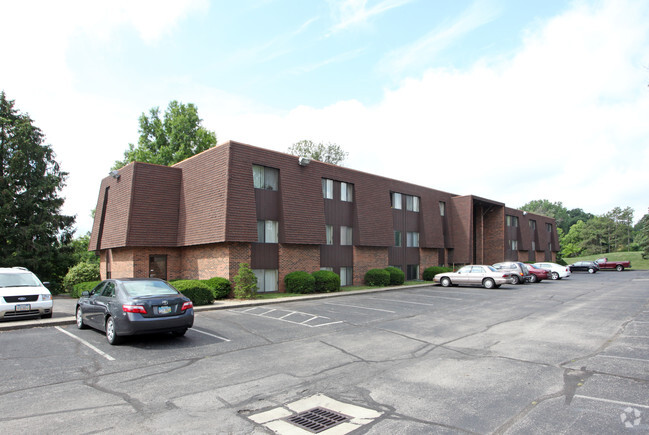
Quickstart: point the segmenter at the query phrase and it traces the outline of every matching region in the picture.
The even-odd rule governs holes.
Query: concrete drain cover
[[[318,407],[292,416],[285,419],[287,421],[312,433],[319,433],[337,425],[350,420],[350,417],[322,407]]]

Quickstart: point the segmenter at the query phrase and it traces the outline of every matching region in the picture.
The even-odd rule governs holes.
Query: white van
[[[26,269],[21,267],[15,267],[11,268],[0,268],[0,320],[13,320],[28,317],[33,317],[52,318],[53,306],[52,296],[50,292],[33,273]]]

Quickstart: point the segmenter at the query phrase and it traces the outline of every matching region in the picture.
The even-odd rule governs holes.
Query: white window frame
[[[278,222],[271,220],[258,220],[257,223],[258,239],[258,243],[278,243]]]
[[[341,201],[348,202],[353,202],[353,190],[354,185],[349,183],[343,182],[341,182]]]
[[[402,247],[403,242],[402,239],[402,232],[400,231],[394,230],[394,239],[395,241],[394,246],[397,247]]]
[[[419,232],[407,232],[407,247],[419,247]]]
[[[415,212],[419,212],[420,208],[420,199],[418,196],[406,195],[405,194],[406,200],[406,210]]]
[[[334,186],[333,181],[332,179],[322,178],[322,187],[323,195],[324,199],[333,199],[333,194]]]
[[[274,292],[279,291],[278,282],[278,269],[253,269],[253,272],[257,278],[257,293]]]
[[[279,182],[279,170],[275,168],[268,167],[260,165],[253,164],[253,181],[254,187],[260,189],[277,191]]]
[[[392,202],[391,206],[392,206],[393,209],[402,209],[402,194],[397,192],[392,192],[391,198]]]
[[[445,216],[445,212],[446,204],[444,201],[439,201],[440,216]]]
[[[353,285],[353,268],[351,267],[340,267],[340,278],[341,286],[346,286]]]
[[[341,226],[340,229],[340,245],[343,246],[348,246],[353,245],[353,228],[348,226]]]
[[[326,229],[326,245],[333,245],[334,235],[334,229],[333,225],[325,225]]]

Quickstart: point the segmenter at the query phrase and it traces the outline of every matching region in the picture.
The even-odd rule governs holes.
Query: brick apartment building
[[[284,290],[283,277],[296,269],[311,272],[324,268],[340,274],[342,285],[361,284],[368,269],[395,266],[401,268],[409,279],[419,279],[426,267],[439,265],[490,264],[505,260],[536,261],[554,261],[559,247],[554,219],[509,208],[502,203],[470,195],[461,196],[362,172],[231,141],[213,148],[170,167],[141,163],[131,163],[102,181],[99,194],[89,249],[100,253],[102,277],[160,277],[166,279],[205,279],[217,276],[233,279],[241,262],[248,262],[258,277],[260,292]]]

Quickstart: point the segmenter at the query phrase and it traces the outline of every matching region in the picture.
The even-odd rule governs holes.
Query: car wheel
[[[83,315],[82,308],[78,305],[76,312],[76,324],[78,329],[84,329],[88,326],[84,323],[83,319]]]
[[[592,274],[596,272],[594,268],[589,268],[588,271],[588,273]]]
[[[488,278],[483,281],[483,287],[487,289],[492,289],[495,287],[495,283],[493,279]]]
[[[105,329],[106,337],[109,344],[114,345],[119,344],[121,338],[116,334],[115,323],[113,318],[109,316],[106,320]]]
[[[535,283],[538,282],[538,279],[536,275],[532,274],[530,277],[530,281],[531,283]]]
[[[447,277],[443,277],[440,282],[440,284],[444,287],[450,287],[451,285],[451,280]]]
[[[184,336],[187,330],[186,328],[184,329],[172,331],[172,335],[176,337],[180,337]]]
[[[515,275],[511,275],[510,280],[509,279],[510,284],[515,285],[519,284],[519,280],[517,276]]]
[[[617,265],[616,268],[617,271],[620,272],[624,270],[624,267],[621,265]]]
[[[560,278],[558,272],[552,272],[551,276],[552,280],[558,280]]]

